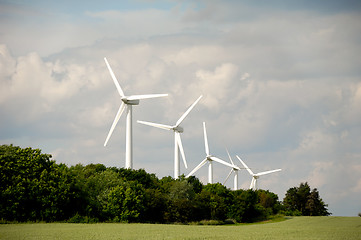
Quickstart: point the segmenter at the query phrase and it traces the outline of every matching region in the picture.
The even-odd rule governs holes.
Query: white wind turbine
[[[178,120],[175,125],[172,126],[149,122],[141,121],[136,121],[139,123],[159,128],[167,130],[173,130],[174,132],[174,177],[176,180],[179,176],[180,174],[180,170],[179,151],[181,153],[185,167],[186,168],[187,168],[187,164],[180,135],[184,130],[180,125],[193,108],[198,102],[202,97],[202,94],[188,109]]]
[[[127,108],[126,135],[126,162],[125,167],[131,169],[133,168],[132,153],[133,146],[132,145],[132,105],[139,105],[140,100],[143,99],[153,98],[160,97],[168,96],[168,94],[158,94],[138,95],[134,95],[126,96],[123,91],[119,84],[106,58],[104,58],[105,62],[107,66],[111,76],[121,98],[121,104],[114,120],[107,137],[105,141],[104,146],[106,146],[109,139],[125,108]]]
[[[192,170],[186,177],[188,177],[192,175],[208,162],[209,163],[208,168],[208,183],[213,183],[213,168],[212,164],[214,160],[215,161],[230,167],[232,167],[234,166],[214,156],[210,155],[209,150],[208,142],[207,137],[205,122],[203,122],[204,137],[205,145],[206,157],[205,159],[201,161],[201,163]]]
[[[229,150],[226,150],[229,158],[232,164],[233,165],[231,170],[224,182],[224,186],[225,184],[231,175],[233,172],[234,174],[234,190],[238,190],[238,171],[241,169],[236,165],[235,165],[228,151]]]
[[[280,171],[283,169],[279,169],[267,171],[254,174],[248,166],[241,160],[239,156],[236,156],[240,161],[244,167],[245,167],[252,177],[252,180],[250,185],[250,189],[254,189],[253,190],[257,189],[257,180],[260,176],[276,172]]]

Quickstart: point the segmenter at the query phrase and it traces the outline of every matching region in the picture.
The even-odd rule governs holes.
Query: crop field
[[[0,239],[104,239],[108,240],[115,239],[308,239],[361,239],[361,217],[295,217],[285,221],[261,224],[243,224],[220,226],[188,225],[134,224],[110,223],[88,224],[52,223],[0,224]]]

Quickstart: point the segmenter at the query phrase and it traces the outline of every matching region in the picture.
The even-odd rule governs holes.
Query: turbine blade
[[[124,97],[125,96],[123,91],[119,84],[119,83],[116,78],[106,58],[104,58],[106,64],[111,76],[116,87],[121,97]]]
[[[228,175],[223,184],[224,186],[225,184],[231,175],[233,171],[233,170],[232,168]]]
[[[255,174],[256,176],[260,176],[268,174],[275,172],[281,171],[283,169],[275,169],[277,170],[273,170],[262,172]]]
[[[182,156],[183,161],[186,169],[188,168],[187,165],[187,164],[184,151],[180,135],[180,133],[176,132],[175,133],[175,137],[178,144],[179,149]]]
[[[109,139],[112,134],[113,131],[117,123],[125,108],[125,104],[122,102],[118,111],[112,125],[107,137],[105,141],[104,146],[106,146]]]
[[[198,102],[202,97],[202,94],[188,109],[179,119],[176,123],[176,126],[179,126],[186,117]]]
[[[253,176],[252,178],[250,186],[250,189],[254,189],[255,180],[256,180]]]
[[[230,167],[233,168],[233,165],[230,164],[226,162],[225,161],[213,156],[209,157],[214,161],[218,162],[222,164]]]
[[[242,164],[250,174],[251,175],[253,176],[255,174],[251,171],[250,167],[249,169],[248,167],[241,159],[237,154],[236,156]]]
[[[227,148],[226,149],[227,153],[230,160],[233,166],[234,165],[235,165],[233,162],[231,157]]]
[[[142,121],[138,120],[137,122],[142,124],[151,126],[167,130],[172,130],[173,127],[172,126],[160,124],[151,122]]]
[[[205,122],[203,122],[204,137],[205,147],[206,154],[207,156],[211,154],[209,154],[209,149],[207,137],[206,128]]]
[[[208,159],[203,159],[205,160],[202,160],[200,164],[193,169],[186,177],[188,178],[189,177],[192,175],[197,171],[203,166],[206,164],[207,160]]]
[[[151,98],[155,98],[168,96],[168,94],[148,94],[144,95],[132,95],[126,98],[129,100],[138,100]]]

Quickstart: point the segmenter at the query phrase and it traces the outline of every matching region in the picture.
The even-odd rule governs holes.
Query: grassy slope
[[[114,239],[308,239],[361,239],[361,217],[296,217],[286,221],[263,224],[248,224],[225,226],[207,226],[185,225],[166,225],[144,224],[115,224],[111,223],[93,224],[77,224],[57,223],[45,224],[40,223],[36,224],[6,224],[0,225],[0,239],[105,239],[109,240]]]

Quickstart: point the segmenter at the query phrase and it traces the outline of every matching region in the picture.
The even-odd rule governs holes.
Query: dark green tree
[[[319,193],[315,187],[311,192],[306,203],[306,209],[309,215],[312,216],[326,216],[331,214],[327,211],[327,204],[325,204],[321,198],[320,199]]]
[[[278,200],[278,196],[275,194],[267,190],[257,190],[260,207],[261,206],[266,210],[264,210],[267,216],[270,215],[276,214],[281,208],[281,205],[279,201]]]
[[[144,196],[144,212],[139,220],[142,222],[158,223],[162,223],[165,222],[165,214],[167,210],[167,195],[162,192],[158,189],[145,189]]]
[[[144,190],[141,184],[134,182],[126,182],[122,184],[117,186],[116,186],[108,191],[106,195],[105,194],[101,200],[104,212],[108,215],[109,220],[115,221],[132,222],[136,222],[141,215],[144,211]]]
[[[146,188],[158,188],[159,186],[159,181],[155,174],[151,174],[147,173],[144,169],[135,170],[131,169],[121,168],[120,169],[116,169],[116,170],[120,177],[126,181],[135,181],[141,184]]]
[[[42,154],[40,149],[22,148],[11,145],[2,145],[0,148],[0,217],[7,220],[26,221],[30,220],[34,221],[38,220],[49,221],[63,220],[73,214],[71,206],[71,202],[75,196],[70,184],[73,180],[68,175],[68,168],[64,165],[57,165],[54,160],[50,160],[51,155],[47,154]]]
[[[231,191],[221,184],[219,182],[214,184],[207,184],[197,196],[196,201],[197,217],[203,219],[220,220],[224,220],[227,218],[227,214],[229,209],[229,206],[232,201],[232,196]]]
[[[230,218],[232,218],[239,222],[251,222],[263,215],[262,214],[257,206],[259,202],[258,194],[254,191],[250,189],[251,190],[238,190],[233,192],[234,197],[233,200],[233,204],[231,205],[231,209],[228,216]]]
[[[103,168],[103,164],[92,164],[85,166],[85,167],[79,164],[70,168],[70,172],[76,177],[76,181],[74,183],[74,188],[79,190],[78,198],[73,202],[76,206],[77,212],[79,215],[94,219],[104,220],[108,220],[106,215],[101,204],[101,200],[108,194],[110,190],[117,186],[121,185],[124,181],[117,172],[110,168]]]
[[[307,182],[305,183],[301,183],[299,187],[294,187],[289,189],[286,193],[285,197],[283,201],[283,205],[285,209],[285,213],[289,215],[293,215],[316,216],[326,216],[331,214],[327,210],[327,206],[319,196],[318,190],[316,188],[311,191],[311,189]]]
[[[166,220],[169,222],[186,222],[191,220],[193,216],[193,201],[195,197],[195,193],[192,185],[185,179],[180,178],[173,182],[173,183],[169,190],[168,197]]]

